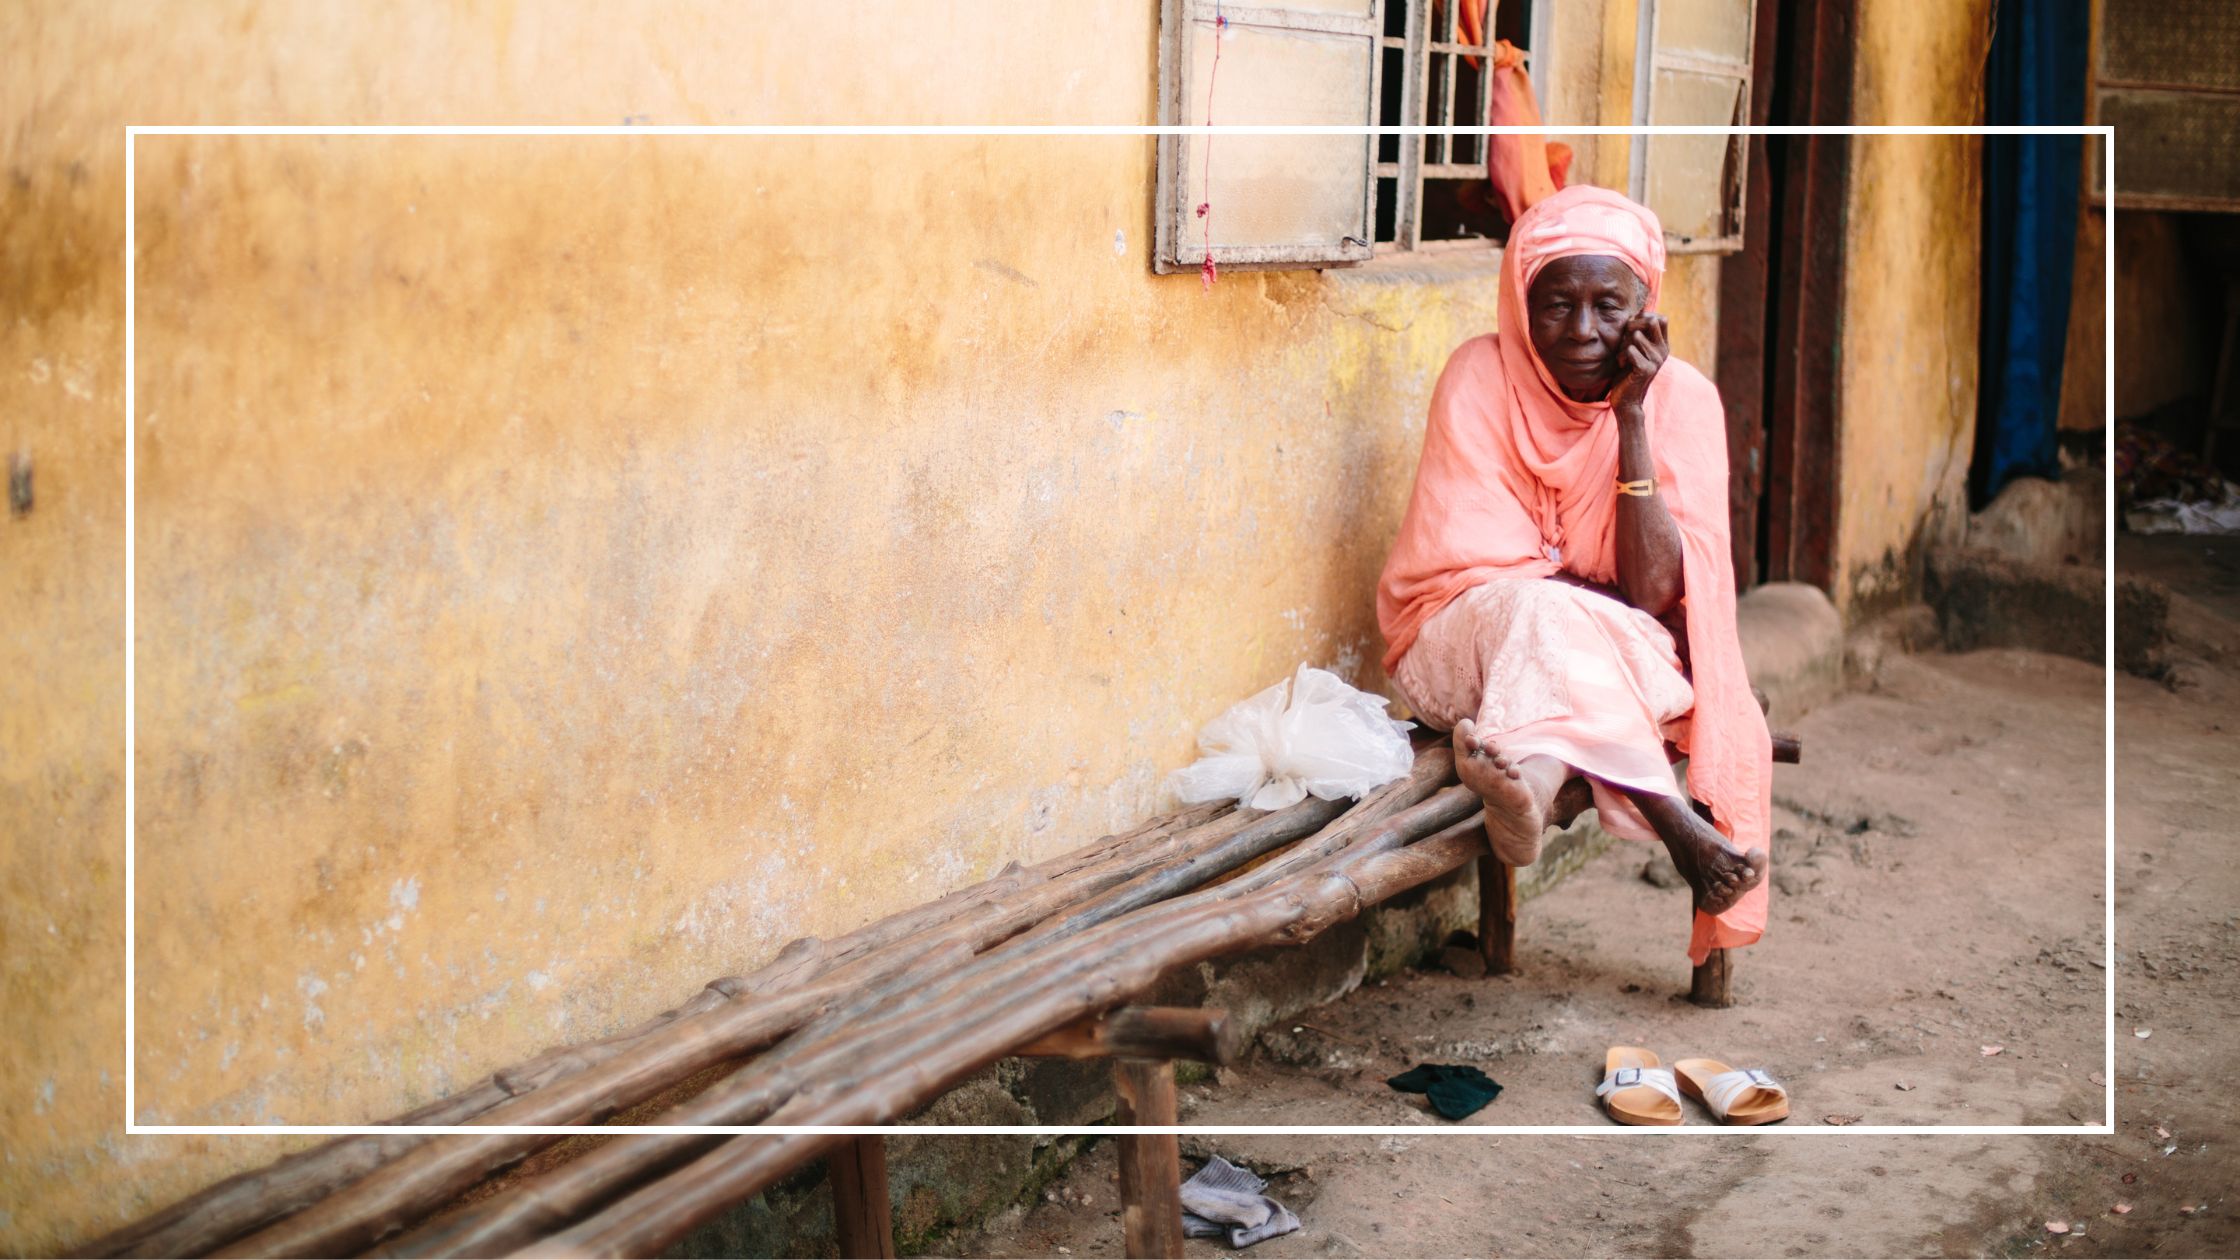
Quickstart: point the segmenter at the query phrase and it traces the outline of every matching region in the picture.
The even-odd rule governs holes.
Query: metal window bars
[[[1489,0],[1480,42],[1469,42],[1460,25],[1460,6],[1486,0],[1387,0],[1379,25],[1379,68],[1402,83],[1396,100],[1388,90],[1379,100],[1381,125],[1471,126],[1485,123],[1494,49],[1503,18],[1521,18],[1524,66],[1533,77],[1535,96],[1545,112],[1548,87],[1539,71],[1549,18],[1547,5],[1529,0]],[[1481,135],[1432,135],[1390,138],[1381,145],[1374,172],[1380,203],[1389,198],[1394,209],[1389,224],[1380,213],[1378,241],[1403,251],[1485,243],[1481,237],[1442,240],[1424,237],[1422,188],[1426,179],[1484,179],[1489,139]],[[1395,6],[1402,17],[1400,34],[1389,33]]]

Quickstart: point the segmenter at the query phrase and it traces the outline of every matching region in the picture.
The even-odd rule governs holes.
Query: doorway
[[[1727,409],[1730,453],[1730,516],[1738,590],[1769,581],[1799,581],[1832,591],[1840,435],[1839,333],[1845,271],[1844,219],[1849,167],[1849,137],[1840,135],[1752,136],[1745,206],[1744,248],[1722,262],[1717,382]],[[1850,122],[1853,41],[1857,0],[1757,0],[1751,122],[1756,125],[1836,125]]]

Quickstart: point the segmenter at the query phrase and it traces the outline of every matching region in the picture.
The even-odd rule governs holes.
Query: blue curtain
[[[1979,506],[2017,476],[2058,477],[2057,424],[2071,295],[2078,201],[2082,176],[2081,136],[1987,136],[1984,141],[1982,298],[1978,428],[1974,473]],[[1995,30],[1986,68],[1986,123],[1992,125],[2074,125],[2083,122],[2089,14],[2087,0],[1996,0]]]

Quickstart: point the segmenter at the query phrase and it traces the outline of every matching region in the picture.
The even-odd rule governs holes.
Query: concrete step
[[[1769,702],[1768,721],[1776,727],[1787,726],[1843,689],[1845,635],[1842,617],[1824,592],[1805,583],[1768,583],[1746,593],[1737,603],[1737,621],[1743,656],[1752,684],[1765,693]]]

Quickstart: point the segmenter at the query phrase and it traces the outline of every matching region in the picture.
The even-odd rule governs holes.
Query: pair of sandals
[[[1623,1125],[1672,1126],[1683,1122],[1682,1094],[1698,1099],[1720,1124],[1759,1125],[1783,1120],[1791,1114],[1786,1089],[1761,1069],[1734,1070],[1720,1061],[1704,1058],[1680,1059],[1667,1068],[1653,1052],[1638,1047],[1614,1046],[1606,1054],[1606,1076],[1595,1092],[1610,1116]]]

